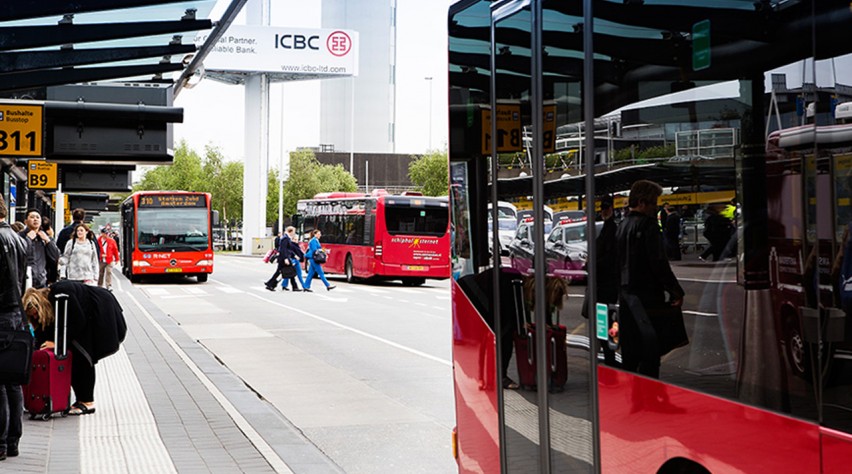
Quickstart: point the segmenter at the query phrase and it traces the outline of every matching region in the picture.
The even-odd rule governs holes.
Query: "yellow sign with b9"
[[[51,190],[57,188],[57,171],[58,165],[55,163],[49,163],[42,161],[29,161],[28,166],[28,188],[33,189],[47,189]]]

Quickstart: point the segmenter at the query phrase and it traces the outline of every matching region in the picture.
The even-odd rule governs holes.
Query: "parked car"
[[[588,248],[586,236],[586,221],[568,222],[563,220],[553,228],[545,242],[545,257],[547,262],[548,274],[561,277],[576,282],[585,282],[587,278],[586,264],[588,256],[587,252]],[[595,222],[596,234],[600,232],[603,225],[602,221]]]
[[[533,229],[533,221],[526,221],[519,224],[515,235],[508,247],[510,259],[511,267],[516,269],[522,273],[530,273],[533,267],[534,250]],[[545,235],[551,231],[552,222],[546,221],[544,224]]]

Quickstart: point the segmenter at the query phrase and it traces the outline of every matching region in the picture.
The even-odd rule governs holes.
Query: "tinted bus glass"
[[[203,208],[181,208],[177,209],[167,208],[140,208],[137,217],[138,248],[143,251],[170,250],[204,250],[208,248],[208,211]]]
[[[402,234],[411,234],[422,235],[441,236],[445,234],[447,230],[448,220],[448,212],[446,208],[417,208],[386,206],[385,211],[385,222],[388,233],[393,235]]]

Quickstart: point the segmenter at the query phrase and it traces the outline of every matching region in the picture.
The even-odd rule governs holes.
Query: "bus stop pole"
[[[59,182],[55,196],[55,214],[53,227],[57,234],[58,235],[59,230],[63,229],[66,224],[64,218],[65,211],[64,200],[64,194],[62,191],[62,186]]]

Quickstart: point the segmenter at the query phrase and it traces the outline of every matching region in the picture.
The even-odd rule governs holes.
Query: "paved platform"
[[[121,350],[96,366],[95,414],[76,417],[56,417],[47,421],[24,420],[24,434],[20,444],[20,456],[0,462],[1,472],[66,473],[262,473],[316,473],[343,472],[340,468],[306,438],[270,404],[262,399],[199,344],[191,339],[180,327],[116,272],[114,276],[115,294],[123,307],[129,332]]]

